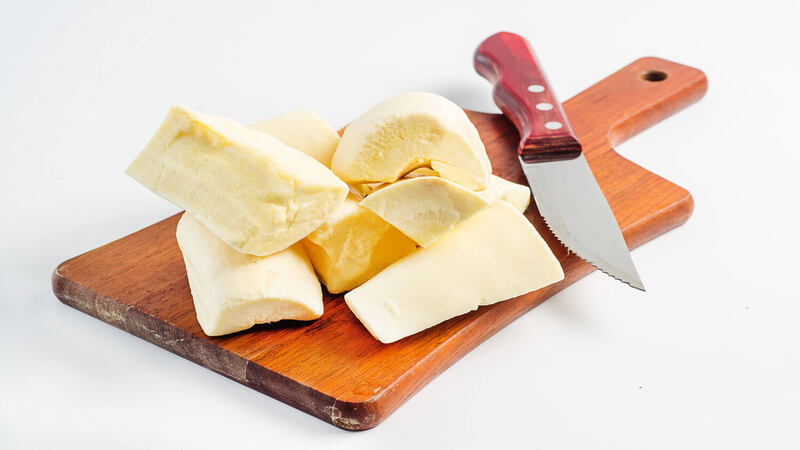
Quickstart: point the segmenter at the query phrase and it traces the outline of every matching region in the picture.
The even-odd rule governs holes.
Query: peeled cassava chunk
[[[530,189],[528,186],[512,182],[496,175],[490,175],[487,187],[485,189],[474,191],[490,203],[499,200],[505,200],[511,204],[521,212],[526,211],[530,203],[531,197]],[[392,183],[375,183],[373,184],[363,184],[352,186],[363,198]],[[418,168],[407,174],[402,178],[404,179],[428,176],[439,176],[439,173],[429,168]]]
[[[564,276],[560,264],[530,222],[511,205],[503,201],[498,201],[484,208],[463,222],[428,248],[419,249],[391,265],[362,285],[345,295],[346,303],[374,337],[384,343],[394,342],[451,318],[475,309],[480,305],[487,305],[518,296],[561,280]]]
[[[337,132],[319,114],[307,109],[300,109],[283,114],[255,123],[248,127],[270,135],[283,143],[312,157],[327,167],[330,167],[331,160],[340,138]]]
[[[313,158],[282,143],[269,135],[250,129],[232,120],[179,107],[173,107],[151,141],[127,169],[128,174],[159,195],[185,209],[236,250],[249,254],[264,256],[286,249],[318,227],[342,203],[349,188],[327,168]]]
[[[453,229],[456,224],[472,215],[490,203],[474,192],[443,178],[426,176],[400,180],[376,191],[366,197],[360,204],[367,208],[401,231],[421,246],[427,247],[434,243],[438,238]]]
[[[273,322],[286,319],[303,320],[312,320],[322,316],[323,310],[321,287],[307,256],[299,243],[269,256],[253,256],[236,251],[219,238],[189,213],[184,213],[177,226],[176,237],[183,256],[198,321],[205,334],[213,337],[247,329],[256,324]]]
[[[394,227],[366,208],[358,204],[358,200],[351,195],[342,204],[322,225],[303,240],[304,247],[313,265],[329,292],[338,293],[355,288],[392,263],[415,249],[415,243]]]
[[[463,110],[449,100],[431,93],[410,93],[396,96],[374,106],[347,127],[332,160],[331,169],[341,178],[350,184],[393,182],[418,167],[430,167],[442,177],[474,190],[483,189],[487,186],[491,166],[478,132]]]
[[[515,183],[495,175],[491,175],[486,189],[474,192],[491,203],[497,200],[503,200],[509,203],[523,214],[530,204],[531,194],[530,187]]]

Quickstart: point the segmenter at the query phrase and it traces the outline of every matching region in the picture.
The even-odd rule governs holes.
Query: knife
[[[644,292],[644,288],[614,215],[583,154],[581,145],[570,125],[528,42],[516,33],[501,32],[491,36],[479,45],[474,55],[474,65],[477,72],[492,83],[494,101],[518,129],[521,139],[518,149],[519,160],[532,192],[536,204],[548,227],[567,248],[592,265],[614,278]]]

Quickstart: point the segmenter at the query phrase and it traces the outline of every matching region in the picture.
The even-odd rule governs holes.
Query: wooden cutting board
[[[373,339],[345,305],[341,296],[325,294],[325,315],[313,322],[281,322],[214,339],[204,335],[197,323],[182,259],[174,234],[179,214],[58,265],[52,276],[53,292],[62,302],[348,431],[375,427],[418,390],[484,340],[555,293],[591,272],[593,268],[563,248],[546,228],[533,203],[526,214],[552,248],[564,267],[566,278],[555,285],[457,317],[388,346]],[[584,148],[585,155],[616,216],[629,246],[634,248],[687,221],[694,204],[689,192],[621,157],[611,147],[703,97],[708,81],[701,71],[661,59],[643,57],[569,100],[563,105]],[[526,183],[516,156],[517,132],[503,115],[467,112],[481,134],[496,174],[518,183]]]

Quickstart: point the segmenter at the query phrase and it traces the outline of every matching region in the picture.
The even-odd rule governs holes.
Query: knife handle
[[[560,103],[557,99],[528,42],[519,35],[508,32],[499,32],[489,37],[477,47],[474,57],[474,66],[477,72],[493,84],[493,97],[495,102],[505,115],[514,123],[520,134],[521,140],[517,152],[524,162],[542,162],[573,159],[581,154],[581,145],[571,127]]]

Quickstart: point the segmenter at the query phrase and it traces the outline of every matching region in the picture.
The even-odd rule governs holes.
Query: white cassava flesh
[[[346,303],[371,334],[383,343],[393,342],[476,308],[512,298],[562,280],[564,276],[561,266],[545,242],[527,219],[508,202],[498,201],[484,208],[463,222],[428,248],[419,249],[394,263],[365,283],[345,295]]]
[[[442,178],[426,176],[400,180],[376,191],[366,197],[360,204],[369,209],[402,232],[424,248],[429,246],[459,223],[490,203],[486,199],[462,186]]]
[[[323,224],[302,241],[315,269],[330,293],[340,293],[357,287],[392,263],[417,248],[415,243],[394,227],[366,208],[359,205],[355,197],[349,196],[341,206]]]
[[[410,93],[396,96],[372,107],[347,127],[332,160],[331,168],[339,177],[351,184],[393,182],[418,167],[430,167],[442,177],[474,190],[484,189],[487,185],[491,167],[485,148],[475,127],[461,108],[443,97],[429,93]]]
[[[293,111],[263,120],[249,126],[249,128],[268,134],[285,144],[314,158],[325,166],[330,167],[331,160],[339,142],[340,138],[338,134],[325,119],[318,114],[308,109],[302,109]]]
[[[256,256],[244,254],[235,250],[219,238],[189,213],[184,213],[177,226],[176,237],[183,256],[198,321],[206,335],[217,336],[247,329],[256,324],[273,322],[286,319],[303,320],[312,320],[322,316],[323,310],[321,287],[308,258],[299,243],[270,256]]]
[[[342,203],[349,188],[327,168],[313,158],[282,143],[269,135],[250,129],[232,120],[193,111],[185,108],[173,107],[151,141],[127,169],[128,174],[164,198],[187,210],[218,236],[238,251],[263,256],[288,248],[318,227]]]
[[[509,203],[519,211],[524,213],[530,204],[531,196],[531,192],[528,186],[512,182],[495,175],[491,175],[486,189],[474,192],[491,203],[498,200],[503,200]]]

